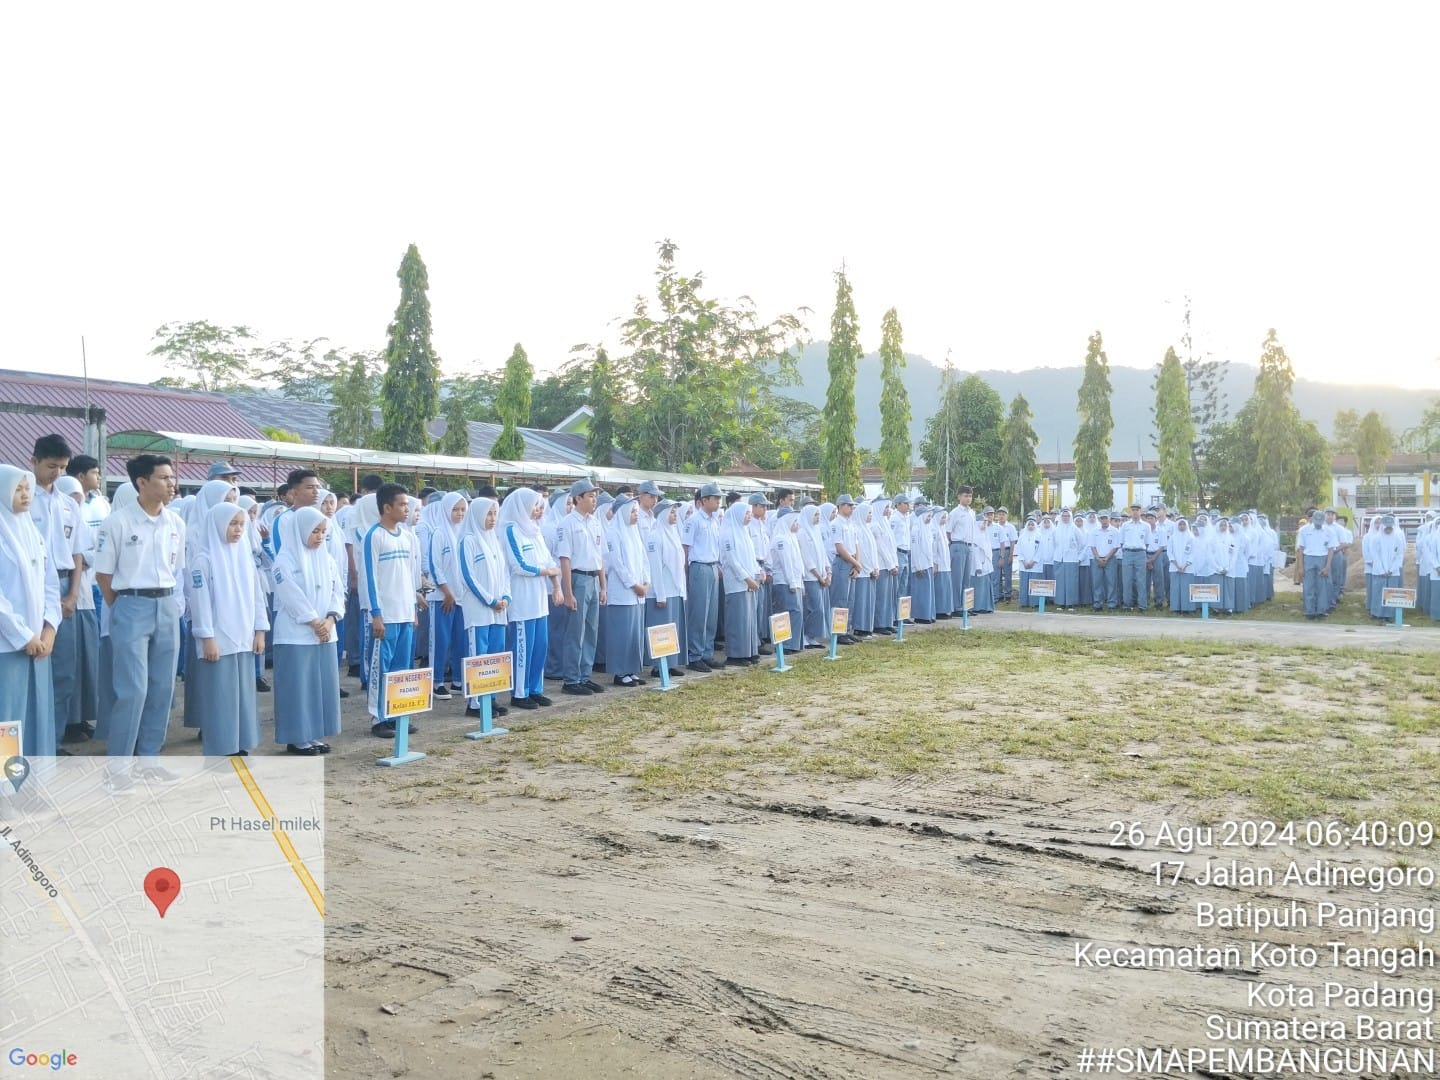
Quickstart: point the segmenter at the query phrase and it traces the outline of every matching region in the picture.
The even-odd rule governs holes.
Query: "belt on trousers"
[[[588,576],[598,576],[599,570],[585,570],[572,568],[572,574],[576,574]]]
[[[1147,549],[1141,548],[1125,548],[1124,551],[1133,553],[1136,552],[1143,552]]]
[[[896,550],[900,553],[909,554],[911,549],[898,548]]]
[[[173,594],[173,588],[144,588],[142,589],[127,589],[115,590],[116,596],[125,596],[155,599],[169,597]]]
[[[691,565],[712,566],[717,566],[719,561],[692,561]]]

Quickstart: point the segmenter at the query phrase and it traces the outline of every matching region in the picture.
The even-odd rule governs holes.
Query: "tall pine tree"
[[[1262,346],[1259,369],[1252,398],[1256,402],[1254,467],[1257,474],[1259,507],[1276,515],[1293,510],[1302,496],[1300,478],[1301,420],[1291,398],[1294,377],[1293,368],[1275,330],[1271,328]]]
[[[1017,520],[1032,503],[1035,489],[1042,477],[1036,460],[1039,437],[1033,428],[1033,416],[1024,394],[1017,394],[1010,404],[1008,414],[1001,428],[1001,486],[997,498],[1017,515]]]
[[[329,413],[330,431],[330,444],[337,447],[364,448],[370,446],[374,437],[374,385],[363,354],[356,354],[348,368],[332,382],[332,407]]]
[[[591,369],[589,384],[589,403],[593,414],[588,426],[586,438],[586,458],[588,464],[605,467],[612,467],[615,436],[615,410],[614,391],[610,360],[605,349],[599,348],[596,353]]]
[[[1154,415],[1157,437],[1156,442],[1160,465],[1159,484],[1166,502],[1177,507],[1193,498],[1197,488],[1197,480],[1194,469],[1195,428],[1183,366],[1172,346],[1167,351],[1156,378]]]
[[[508,461],[524,460],[525,442],[518,429],[529,421],[532,400],[531,387],[534,373],[525,351],[520,343],[516,344],[506,364],[496,399],[496,407],[500,414],[503,426],[501,434],[491,449],[491,456]]]
[[[860,461],[855,442],[857,419],[855,396],[856,370],[862,354],[859,342],[858,320],[847,275],[843,269],[837,273],[837,291],[828,350],[828,365],[829,380],[822,422],[823,446],[819,480],[826,494],[832,499],[840,494],[861,492]]]
[[[881,372],[881,440],[879,452],[885,492],[897,493],[908,490],[912,471],[911,463],[912,445],[910,432],[911,410],[902,374],[906,364],[903,349],[903,333],[896,309],[892,307],[885,314],[882,321],[882,340],[880,348]]]
[[[428,273],[416,245],[410,244],[397,274],[400,281],[401,297],[393,322],[389,326],[385,358],[386,368],[380,392],[382,427],[379,438],[380,448],[403,453],[427,453],[432,448],[426,424],[439,413],[440,364],[431,344],[431,319],[428,295]]]
[[[1097,330],[1089,339],[1082,383],[1078,394],[1077,411],[1079,426],[1074,445],[1077,507],[1091,509],[1108,509],[1113,501],[1109,456],[1113,420],[1110,407],[1111,387],[1108,375],[1108,360],[1103,350],[1101,334]]]

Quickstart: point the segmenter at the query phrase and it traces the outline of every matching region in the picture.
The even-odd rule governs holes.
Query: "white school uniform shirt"
[[[1027,527],[1021,530],[1015,544],[1015,558],[1019,564],[1019,569],[1027,573],[1035,573],[1040,571],[1042,567],[1039,557],[1040,533],[1038,527],[1033,530]],[[1027,567],[1027,563],[1034,564]]]
[[[686,519],[682,528],[682,544],[689,548],[689,562],[694,563],[718,563],[720,559],[720,533],[721,527],[720,514],[711,515],[702,510],[697,510]]]
[[[49,562],[45,543],[30,516],[11,511],[14,490],[29,471],[0,464],[0,651],[16,652],[21,650],[49,624],[57,630],[61,624],[61,601],[58,578]]]
[[[895,510],[889,520],[889,524],[894,544],[898,553],[902,551],[908,552],[912,543],[912,517],[910,512],[902,512]]]
[[[1383,576],[1402,575],[1406,544],[1403,532],[1397,527],[1387,535],[1383,530],[1375,536],[1375,547],[1374,574]]]
[[[988,545],[992,552],[1000,550],[1005,544],[1007,540],[1006,526],[993,521],[985,530]]]
[[[743,502],[736,502],[726,510],[721,537],[721,565],[724,589],[727,595],[747,591],[747,579],[754,580],[759,572],[759,566],[748,531],[745,527],[744,518],[748,509]]]
[[[413,622],[416,604],[416,592],[412,561],[415,538],[401,525],[393,533],[377,522],[366,534],[362,547],[368,603],[366,607],[372,618],[378,615],[384,621],[392,624]]]
[[[775,583],[783,585],[795,592],[802,591],[804,586],[804,563],[801,547],[801,536],[799,530],[792,532],[790,528],[792,520],[798,525],[800,518],[796,515],[787,515],[783,520],[778,522],[773,535],[770,563],[772,567]]]
[[[245,513],[232,503],[221,503],[212,506],[193,523],[194,543],[186,568],[185,585],[195,656],[204,659],[203,639],[213,639],[221,656],[252,652],[255,633],[269,629],[264,593],[249,550],[248,540],[244,532],[234,544],[226,542],[223,534],[230,520]]]
[[[558,568],[558,562],[551,553],[536,522],[528,518],[540,496],[525,489],[518,489],[510,493],[502,505],[497,526],[502,550],[510,576],[511,603],[507,610],[507,621],[513,623],[542,618],[548,616],[548,598],[552,592],[545,570]]]
[[[1053,524],[1047,527],[1043,521],[1038,528],[1039,537],[1038,554],[1041,567],[1053,565],[1056,557],[1056,538]]]
[[[632,525],[617,518],[607,533],[606,557],[607,575],[607,606],[635,606],[645,601],[632,590],[635,585],[650,585],[650,566],[638,524]],[[619,512],[628,518],[631,506],[626,504]]]
[[[683,548],[680,542],[680,524],[672,526],[665,521],[657,521],[646,539],[646,552],[650,567],[652,586],[651,597],[659,601],[675,597],[686,598],[685,560]]]
[[[973,508],[957,504],[950,512],[947,528],[949,542],[962,542],[974,545],[978,543],[976,517]]]
[[[1102,526],[1098,525],[1090,535],[1090,545],[1092,549],[1092,557],[1102,557],[1111,556],[1120,546],[1119,532],[1115,528],[1108,526]]]
[[[1335,546],[1334,532],[1322,523],[1318,525],[1307,524],[1300,527],[1297,532],[1296,541],[1297,550],[1304,556],[1322,557],[1328,554]]]
[[[178,588],[186,533],[185,525],[178,515],[165,508],[152,518],[137,502],[111,514],[104,523],[96,542],[95,565],[96,572],[110,575],[112,590]]]
[[[507,624],[508,614],[495,608],[496,603],[509,600],[510,574],[502,553],[497,529],[484,530],[484,522],[491,509],[497,507],[497,500],[481,497],[471,502],[460,530],[459,565],[462,583],[459,595],[467,629]]]
[[[1151,529],[1143,520],[1137,522],[1127,518],[1120,526],[1118,530],[1119,544],[1122,550],[1145,552],[1149,541]]]
[[[566,558],[570,560],[571,569],[597,572],[608,567],[606,556],[607,545],[604,528],[601,523],[601,511],[596,511],[587,516],[573,509],[561,520],[556,536],[556,547],[553,553],[556,559]]]
[[[775,519],[768,516],[763,521],[753,517],[746,527],[750,534],[752,546],[756,552],[757,560],[762,569],[768,571],[769,567],[769,555],[771,530],[770,526]]]
[[[282,520],[286,533],[272,569],[274,605],[273,640],[276,645],[315,645],[320,643],[310,623],[331,615],[344,616],[345,595],[339,573],[328,547],[328,537],[336,528],[327,529],[327,543],[316,549],[307,548],[305,541],[317,525],[326,519],[318,509],[306,507],[286,515]]]
[[[1175,529],[1166,546],[1166,554],[1170,571],[1177,573],[1186,573],[1191,572],[1191,559],[1193,547],[1193,535],[1187,526],[1185,530]]]

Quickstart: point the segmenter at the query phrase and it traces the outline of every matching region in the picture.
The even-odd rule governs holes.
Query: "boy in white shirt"
[[[408,495],[403,485],[388,483],[382,485],[375,496],[380,519],[364,536],[361,556],[364,563],[363,582],[367,595],[362,605],[369,612],[374,643],[368,689],[368,702],[374,736],[393,739],[396,723],[382,716],[386,673],[409,669],[413,661],[417,593],[412,566],[412,534],[402,526],[411,514]],[[411,723],[408,730],[415,734],[415,725]]]

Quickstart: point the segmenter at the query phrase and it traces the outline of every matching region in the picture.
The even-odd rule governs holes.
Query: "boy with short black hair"
[[[370,528],[363,540],[364,579],[367,596],[363,607],[369,612],[374,643],[368,689],[368,699],[373,735],[389,739],[395,735],[395,722],[383,716],[385,674],[408,669],[413,661],[414,631],[418,618],[416,611],[416,593],[411,564],[412,533],[401,527],[410,514],[408,493],[401,484],[385,483],[375,493],[380,522]],[[416,732],[412,722],[409,731]]]

